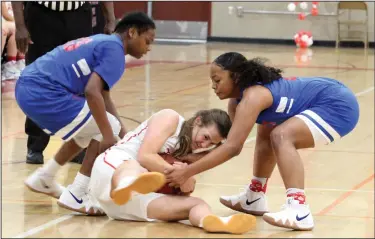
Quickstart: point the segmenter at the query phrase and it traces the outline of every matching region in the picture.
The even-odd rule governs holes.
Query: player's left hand
[[[186,167],[178,167],[174,166],[169,169],[165,169],[164,172],[164,173],[166,176],[167,181],[170,182],[169,185],[170,186],[180,185],[184,184],[187,180],[188,178],[186,174]]]
[[[112,34],[114,31],[116,25],[115,21],[111,21],[113,20],[109,21],[105,24],[104,29],[104,33],[107,34]]]

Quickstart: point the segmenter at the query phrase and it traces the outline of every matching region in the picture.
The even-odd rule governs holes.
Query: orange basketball
[[[162,188],[157,191],[157,193],[167,194],[172,195],[178,195],[182,193],[180,189],[181,188],[177,188],[168,186],[168,184],[165,184]],[[174,162],[177,161],[179,161],[172,156],[173,155],[162,153],[164,154],[159,154],[162,158],[170,164],[173,165]]]

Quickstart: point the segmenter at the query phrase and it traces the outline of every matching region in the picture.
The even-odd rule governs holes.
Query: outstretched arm
[[[121,118],[120,118],[115,106],[110,96],[110,91],[104,90],[102,92],[105,104],[106,111],[110,113],[116,117],[120,123],[121,127],[121,129],[119,133],[119,137],[122,139],[125,135],[127,132],[127,131],[123,123],[122,122]]]
[[[96,72],[92,73],[86,86],[84,91],[87,102],[93,117],[98,126],[103,138],[100,151],[102,152],[117,142],[113,134],[113,131],[109,122],[106,112],[105,103],[102,93],[104,86],[105,82],[102,80],[101,76],[100,76]]]
[[[203,158],[183,169],[178,169],[166,170],[167,179],[173,183],[177,184],[181,184],[190,177],[215,167],[225,162],[240,153],[245,142],[255,123],[260,112],[272,104],[272,95],[265,87],[259,86],[254,86],[244,91],[244,97],[238,105],[236,109],[236,112],[232,126],[227,139],[225,143],[203,157]]]

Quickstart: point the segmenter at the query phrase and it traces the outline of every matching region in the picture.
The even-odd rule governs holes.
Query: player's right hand
[[[117,139],[112,135],[112,137],[103,138],[103,139],[100,144],[99,154],[103,152],[116,143],[117,143]]]
[[[20,53],[24,54],[26,53],[28,49],[28,45],[33,43],[31,40],[29,33],[26,27],[25,26],[21,26],[16,28],[16,32],[15,37],[17,48]]]

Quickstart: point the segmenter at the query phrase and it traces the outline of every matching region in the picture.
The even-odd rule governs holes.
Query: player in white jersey
[[[185,158],[195,150],[212,147],[220,144],[226,137],[231,126],[231,122],[227,113],[217,109],[198,111],[196,115],[187,121],[175,111],[167,109],[160,111],[144,122],[115,145],[107,150],[97,158],[93,167],[90,185],[90,193],[100,204],[105,213],[111,218],[119,220],[148,221],[178,221],[188,219],[193,226],[200,227],[209,232],[243,233],[255,227],[255,216],[239,214],[224,218],[213,215],[208,204],[201,199],[189,196],[169,195],[154,192],[165,184],[165,177],[163,173],[166,168],[174,167],[161,157],[160,153],[169,153],[175,158]],[[183,185],[179,185],[182,192],[187,194],[194,190],[195,180],[191,178]],[[60,200],[66,195],[69,200],[68,191],[62,193]],[[175,163],[175,166],[185,167],[184,163]]]

